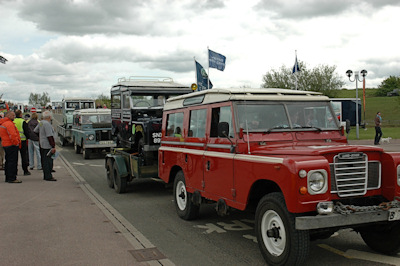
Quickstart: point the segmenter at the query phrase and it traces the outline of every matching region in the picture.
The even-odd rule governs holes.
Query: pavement
[[[42,170],[30,169],[31,175],[25,177],[20,164],[18,169],[20,184],[10,184],[0,180],[0,265],[97,265],[175,265],[162,254],[148,240],[92,189],[78,173],[68,164],[63,157],[59,156],[54,162],[54,166],[56,182],[44,181]],[[5,180],[4,171],[0,171],[0,179]]]
[[[29,171],[33,174],[27,176],[19,175],[17,179],[22,180],[22,184],[11,184],[0,181],[0,265],[39,265],[43,266],[52,265],[175,265],[167,258],[144,236],[99,195],[85,181],[65,160],[63,156],[59,156],[54,163],[54,177],[59,180],[55,182],[43,181],[43,171],[34,169]],[[400,140],[391,140],[389,144],[378,145],[386,151],[400,151]],[[355,145],[373,145],[373,140],[353,140],[348,143]],[[4,171],[0,171],[0,179],[5,180]],[[20,164],[18,170],[22,174],[22,169]]]

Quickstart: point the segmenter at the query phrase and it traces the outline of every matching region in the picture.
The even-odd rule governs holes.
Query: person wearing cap
[[[5,182],[12,183],[21,183],[23,182],[17,179],[18,159],[18,150],[21,145],[21,141],[19,133],[13,121],[15,118],[15,113],[12,111],[8,111],[5,115],[5,117],[0,120],[0,136],[2,140],[2,144],[5,152]]]
[[[29,161],[28,160],[28,147],[27,142],[28,130],[29,132],[28,126],[26,122],[22,117],[22,111],[20,110],[16,110],[15,112],[16,118],[14,119],[14,123],[18,129],[21,140],[20,154],[21,156],[21,162],[24,173],[24,175],[31,175],[31,174],[28,170]]]
[[[34,132],[39,134],[39,138],[40,150],[42,161],[42,165],[44,180],[49,181],[58,181],[52,175],[53,164],[53,160],[50,156],[56,152],[55,141],[55,135],[54,130],[51,124],[52,117],[52,113],[49,111],[45,111],[42,115],[42,119],[35,128]]]

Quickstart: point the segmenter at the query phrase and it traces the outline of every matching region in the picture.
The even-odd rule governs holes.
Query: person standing
[[[2,140],[2,144],[5,152],[5,182],[12,183],[22,183],[22,181],[18,180],[16,176],[17,176],[18,164],[18,150],[21,145],[21,141],[19,133],[13,121],[15,118],[15,113],[12,111],[8,111],[5,116],[5,117],[0,120],[0,136]]]
[[[31,119],[28,123],[28,130],[29,128],[28,136],[28,143],[29,163],[29,169],[32,170],[34,169],[34,164],[35,166],[34,160],[34,156],[36,153],[37,167],[38,170],[42,170],[41,158],[39,144],[39,136],[38,134],[34,132],[34,130],[38,124],[38,117],[37,113],[33,113],[31,117]]]
[[[58,181],[52,175],[53,164],[53,160],[50,156],[56,152],[55,143],[54,130],[51,124],[52,117],[52,113],[49,111],[45,111],[42,115],[42,119],[35,128],[34,131],[39,134],[40,153],[42,160],[42,165],[44,180],[49,181]]]
[[[1,136],[0,138],[0,170],[4,170],[4,151],[1,140]],[[0,112],[0,119],[4,118],[4,112]]]
[[[375,131],[376,133],[374,143],[375,145],[379,145],[381,143],[379,143],[383,133],[382,134],[381,126],[382,120],[381,113],[379,112],[377,112],[377,114],[374,121],[375,121]]]
[[[31,175],[31,174],[28,170],[28,164],[29,166],[28,157],[28,148],[27,141],[28,129],[29,131],[28,126],[26,122],[22,117],[22,111],[20,110],[16,110],[15,112],[16,118],[14,119],[14,123],[18,129],[21,140],[20,154],[21,156],[21,162],[24,173],[24,175]]]

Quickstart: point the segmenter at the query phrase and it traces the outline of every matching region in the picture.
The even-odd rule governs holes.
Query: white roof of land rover
[[[107,109],[103,108],[96,109],[92,108],[94,109],[79,109],[74,111],[74,114],[78,113],[82,115],[88,115],[107,114],[111,114],[111,109]]]
[[[137,76],[133,76],[128,78],[119,78],[118,83],[112,86],[111,90],[118,90],[121,86],[122,90],[126,90],[127,88],[134,89],[135,92],[142,92],[144,93],[154,91],[166,92],[171,91],[176,91],[191,92],[190,87],[174,82],[172,78],[166,77],[151,77]]]
[[[180,108],[193,104],[208,104],[220,102],[240,100],[252,101],[259,100],[282,101],[330,101],[330,99],[318,92],[270,88],[238,88],[220,89],[215,88],[206,90],[169,98],[164,106],[164,110],[168,110]],[[199,98],[199,102],[195,100]],[[192,103],[188,103],[190,100]]]

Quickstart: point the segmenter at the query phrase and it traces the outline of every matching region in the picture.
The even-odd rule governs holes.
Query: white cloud
[[[262,82],[262,77],[268,70],[293,65],[295,49],[299,59],[311,68],[323,64],[336,65],[338,73],[346,80],[345,71],[368,69],[367,86],[376,87],[386,77],[400,74],[400,54],[397,47],[396,26],[400,24],[398,0],[371,1],[340,0],[335,2],[329,1],[286,1],[268,0],[232,1],[192,0],[188,1],[138,0],[134,1],[82,0],[70,0],[0,1],[2,33],[0,37],[0,54],[9,60],[6,65],[0,65],[0,93],[4,93],[4,98],[19,102],[27,102],[30,93],[41,93],[47,91],[53,100],[59,100],[65,95],[95,96],[109,93],[109,89],[119,77],[137,75],[168,76],[179,82],[189,85],[194,82],[194,57],[207,68],[207,47],[226,56],[227,64],[225,71],[210,69],[210,77],[215,87],[251,86],[259,87]],[[347,87],[354,88],[356,84],[348,82]]]

